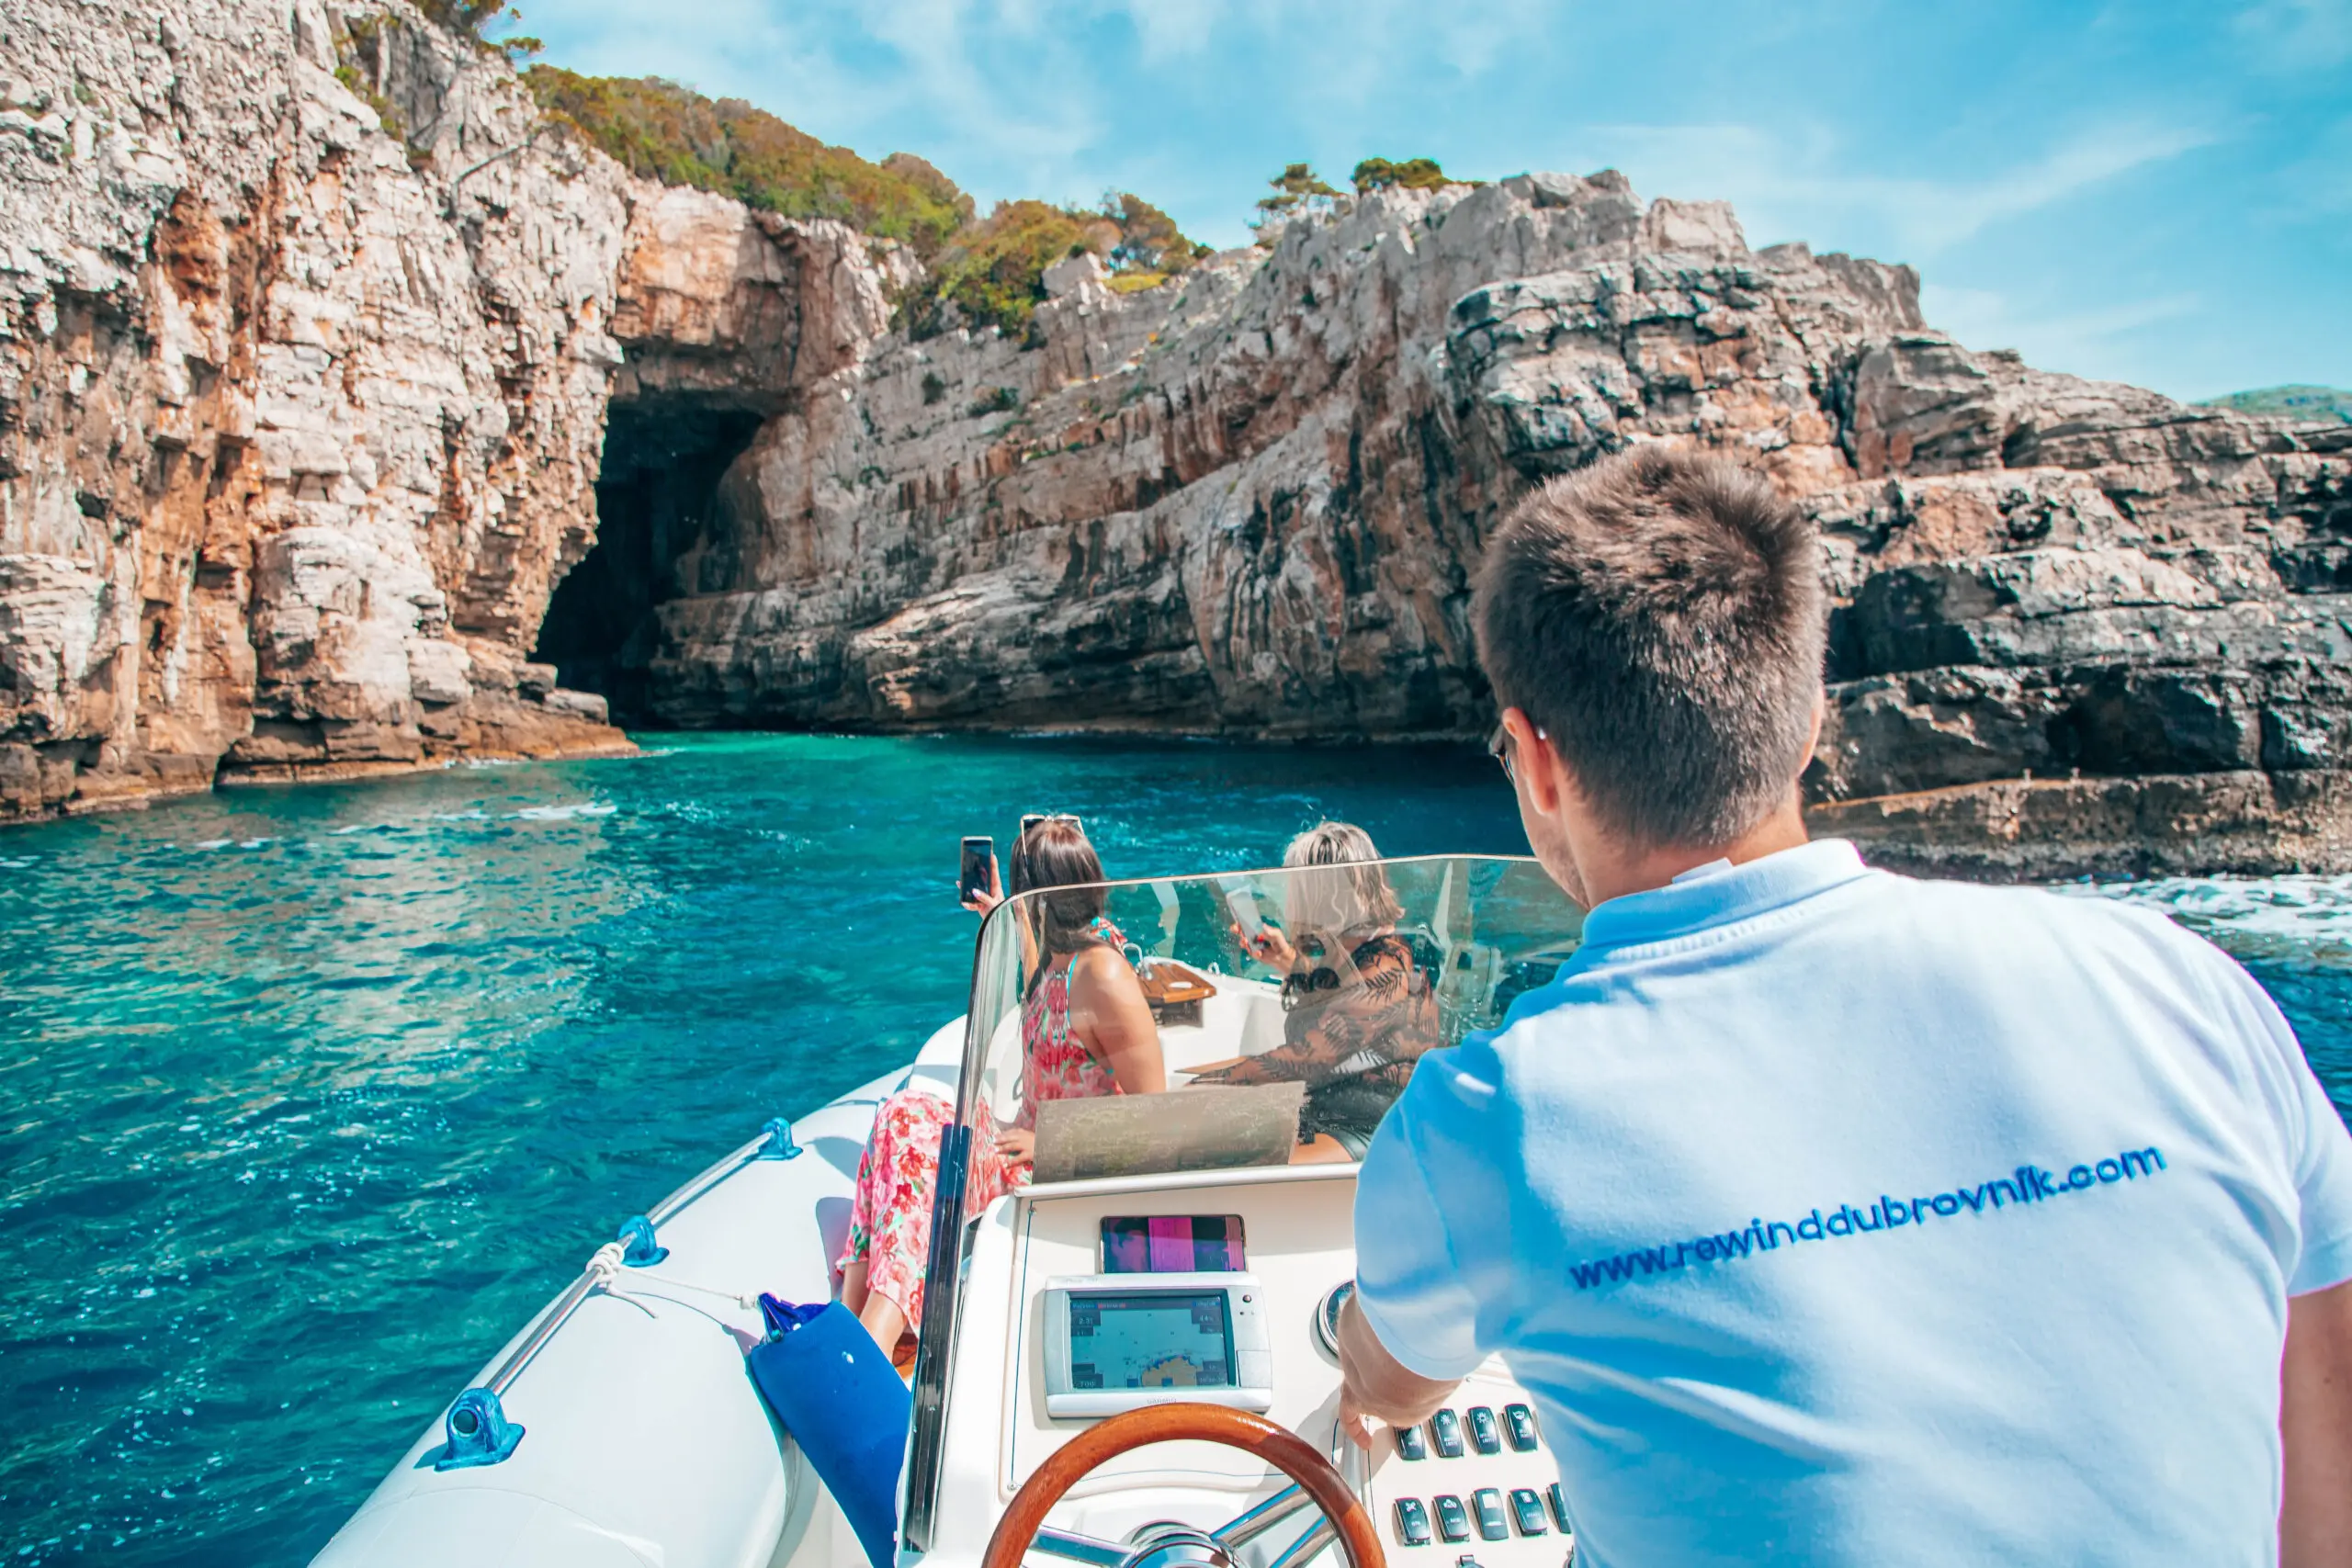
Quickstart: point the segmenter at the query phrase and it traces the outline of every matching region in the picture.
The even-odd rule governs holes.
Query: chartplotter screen
[[[1223,1292],[1195,1292],[1073,1293],[1069,1299],[1071,1386],[1077,1390],[1219,1388],[1235,1386],[1233,1343],[1227,1296]]]

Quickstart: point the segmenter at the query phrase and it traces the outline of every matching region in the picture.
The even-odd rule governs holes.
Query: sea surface
[[[490,1354],[625,1220],[778,1115],[803,1111],[902,1061],[963,1003],[974,926],[952,896],[959,835],[1010,836],[1024,810],[1079,813],[1117,876],[1271,864],[1291,832],[1328,815],[1362,822],[1388,853],[1523,851],[1507,787],[1475,750],[1252,748],[1080,741],[736,736],[656,739],[635,760],[473,768],[352,785],[234,790],[127,816],[0,831],[0,1564],[85,1561],[269,1567],[305,1562]],[[2352,877],[2156,882],[2090,890],[2156,905],[2238,953],[2279,998],[2340,1107],[2352,1114]]]

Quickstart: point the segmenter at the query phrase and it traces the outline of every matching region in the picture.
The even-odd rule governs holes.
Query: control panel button
[[[1547,1533],[1544,1506],[1538,1493],[1532,1488],[1522,1487],[1514,1489],[1510,1495],[1510,1507],[1520,1534],[1523,1536],[1540,1536]]]
[[[1488,1406],[1472,1406],[1465,1415],[1472,1442],[1480,1454],[1492,1455],[1501,1452],[1501,1438],[1494,1413]]]
[[[1478,1531],[1482,1538],[1488,1540],[1501,1540],[1509,1539],[1510,1533],[1500,1490],[1488,1487],[1476,1490],[1473,1495],[1471,1502]]]
[[[1470,1523],[1468,1514],[1461,1499],[1454,1495],[1439,1495],[1433,1499],[1439,1533],[1447,1542],[1459,1542],[1468,1540],[1470,1533]]]
[[[1419,1498],[1401,1497],[1395,1504],[1396,1530],[1400,1542],[1408,1546],[1423,1546],[1430,1543],[1432,1538],[1428,1510]]]
[[[1572,1530],[1563,1488],[1559,1483],[1554,1483],[1546,1489],[1545,1499],[1557,1528],[1564,1533]]]
[[[1422,1429],[1417,1425],[1391,1428],[1396,1452],[1402,1460],[1412,1461],[1423,1461],[1428,1455],[1428,1447]]]
[[[1533,1414],[1527,1404],[1514,1403],[1504,1407],[1503,1417],[1510,1446],[1514,1450],[1523,1452],[1534,1451],[1538,1446],[1538,1433]]]
[[[1449,1459],[1462,1457],[1464,1451],[1461,1421],[1456,1412],[1450,1408],[1442,1408],[1431,1416],[1428,1424],[1430,1435],[1439,1455]]]

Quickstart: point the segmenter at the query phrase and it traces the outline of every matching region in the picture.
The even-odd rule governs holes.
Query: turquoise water
[[[1474,751],[730,736],[674,740],[639,760],[452,771],[361,785],[229,792],[141,814],[0,833],[0,1560],[299,1564],[322,1544],[439,1407],[611,1230],[778,1113],[806,1110],[899,1062],[962,1004],[973,925],[952,903],[957,836],[1010,829],[1024,809],[1079,812],[1118,875],[1269,863],[1291,831],[1327,814],[1362,821],[1391,853],[1520,851],[1510,798],[1491,762]],[[2188,917],[2249,959],[2282,1000],[2342,1104],[2352,1107],[2352,878],[2155,884],[2128,891]]]

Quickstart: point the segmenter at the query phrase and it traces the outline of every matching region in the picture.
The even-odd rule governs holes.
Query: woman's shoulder
[[[1072,957],[1071,971],[1073,976],[1097,985],[1115,984],[1123,979],[1128,985],[1139,986],[1133,968],[1120,951],[1107,945],[1091,944],[1079,950]]]

